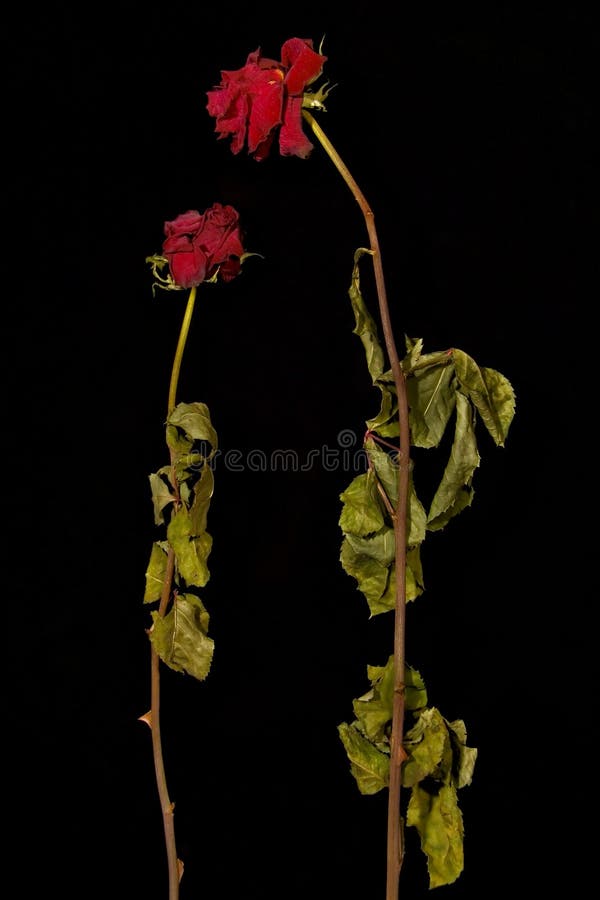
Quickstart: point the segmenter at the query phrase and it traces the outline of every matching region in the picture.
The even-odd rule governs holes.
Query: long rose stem
[[[370,243],[383,333],[397,395],[400,439],[398,494],[396,513],[394,518],[396,591],[394,619],[394,683],[388,807],[386,900],[399,900],[399,877],[404,855],[404,848],[400,806],[401,782],[401,767],[405,756],[403,745],[405,698],[404,672],[405,667],[406,547],[406,524],[408,499],[410,439],[406,382],[399,360],[392,329],[378,238],[375,226],[374,214],[350,172],[316,120],[307,110],[303,109],[303,116],[353,194],[364,216]]]
[[[169,797],[163,757],[160,723],[160,657],[151,643],[151,700],[150,721],[153,753],[157,787],[162,812],[168,867],[169,900],[178,900],[181,874],[176,845],[174,821],[174,806]],[[168,417],[176,406],[176,397],[182,358],[193,313],[196,296],[196,287],[191,287],[175,353],[170,382],[168,400]],[[168,550],[166,572],[157,615],[164,617],[171,596],[175,564],[174,549],[169,545]],[[172,481],[178,501],[178,487],[175,475],[173,454],[171,451]]]

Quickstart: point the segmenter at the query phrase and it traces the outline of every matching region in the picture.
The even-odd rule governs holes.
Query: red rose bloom
[[[247,141],[248,151],[257,160],[263,160],[268,154],[279,126],[279,146],[281,155],[296,155],[305,159],[314,147],[303,133],[301,118],[302,100],[305,87],[319,76],[327,58],[315,52],[311,40],[292,38],[285,42],[281,50],[281,62],[261,57],[259,49],[249,55],[245,67],[234,71],[221,71],[221,84],[208,93],[208,113],[216,118],[216,130],[220,139],[231,136],[231,151],[237,155]]]
[[[182,288],[191,288],[212,277],[217,270],[223,281],[230,281],[239,273],[241,265],[240,257],[244,254],[237,211],[232,207],[216,203],[202,214],[194,210],[179,215],[175,220],[164,223],[164,231],[166,238],[163,244],[163,254],[169,262],[170,273],[174,282]]]

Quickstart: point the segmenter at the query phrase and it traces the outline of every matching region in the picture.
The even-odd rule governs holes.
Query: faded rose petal
[[[191,252],[192,248],[192,235],[188,233],[184,234],[174,234],[167,238],[163,243],[163,251],[164,255],[182,252]]]
[[[239,153],[245,143],[249,110],[249,98],[244,89],[244,85],[239,83],[239,79],[235,78],[237,74],[224,72],[221,86],[207,94],[208,98],[207,110],[216,117],[216,125],[215,129],[220,139],[232,135],[231,151],[235,154]]]
[[[231,281],[234,278],[239,274],[241,267],[241,263],[239,258],[232,258],[222,263],[219,270],[219,277],[225,282]]]
[[[169,262],[169,266],[172,277],[176,284],[183,288],[189,288],[201,284],[207,276],[207,258],[201,247],[193,244],[190,239],[181,236],[168,239],[163,245],[163,253]]]
[[[259,49],[249,54],[245,66],[237,71],[221,71],[221,85],[207,93],[208,99],[207,109],[216,119],[215,131],[222,137],[230,135],[232,153],[238,153],[247,139],[249,153],[258,161],[265,159],[269,153],[273,142],[275,130],[280,126],[279,145],[282,155],[296,155],[305,159],[314,147],[302,131],[301,102],[305,87],[319,76],[327,57],[315,52],[311,40],[291,38],[282,45],[282,63],[261,56]]]
[[[227,260],[233,255],[240,256],[245,252],[241,240],[239,226],[239,217],[237,212],[233,207],[214,204],[212,208],[207,211],[205,224],[202,230],[194,237],[194,245],[200,246],[210,260],[210,267],[213,268]]]
[[[261,57],[258,49],[248,56],[246,66],[236,71],[221,71],[222,80],[220,85],[212,91],[207,92],[208,101],[207,109],[210,114],[216,117],[216,131],[221,138],[232,134],[232,152],[237,153],[242,149],[248,133],[248,152],[254,154],[268,140],[271,130],[281,123],[283,99],[283,73],[278,62]]]
[[[247,95],[239,92],[236,88],[225,91],[215,91],[208,94],[209,98],[208,111],[217,117],[215,129],[221,140],[231,134],[231,149],[234,154],[238,154],[245,144],[249,106]]]
[[[246,63],[246,65],[253,63],[257,65],[261,68],[280,68],[281,64],[280,62],[261,56],[260,47],[257,50],[249,54]]]
[[[285,156],[295,155],[305,159],[314,147],[306,136],[302,128],[302,119],[301,115],[302,103],[302,97],[290,97],[287,101],[285,110],[284,121],[279,134],[279,145],[281,154]]]
[[[327,57],[316,53],[312,48],[313,44],[312,40],[305,40],[298,38],[291,38],[282,45],[282,63],[288,70],[285,79],[285,85],[289,95],[294,96],[302,94],[306,85],[316,79],[320,74]]]
[[[164,232],[167,237],[172,235],[183,234],[191,234],[201,228],[204,220],[204,214],[200,214],[197,210],[190,210],[176,217],[176,219],[164,223]]]
[[[271,132],[265,141],[257,147],[254,153],[254,159],[257,161],[262,161],[267,157],[269,153],[274,140],[275,135],[275,131],[271,131]]]
[[[258,147],[266,141],[273,129],[281,123],[282,119],[283,97],[283,74],[280,69],[268,69],[261,72],[267,79],[252,96],[248,135],[248,153],[254,153]]]

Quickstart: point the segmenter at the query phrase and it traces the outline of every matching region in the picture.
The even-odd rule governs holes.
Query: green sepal
[[[209,615],[199,598],[192,594],[183,593],[175,596],[172,607],[168,614],[162,618],[157,612],[152,612],[153,626],[149,633],[150,640],[162,661],[175,671],[184,672],[202,681],[207,677],[211,666],[214,649],[214,642],[207,634]]]

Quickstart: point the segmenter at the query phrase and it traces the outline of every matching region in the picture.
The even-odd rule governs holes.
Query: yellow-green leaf
[[[411,443],[417,447],[430,448],[438,446],[454,410],[456,394],[452,358],[443,353],[441,362],[426,368],[419,368],[407,378],[407,390],[410,412]],[[427,355],[439,360],[440,353]],[[420,365],[429,357],[422,356]]]
[[[167,558],[167,542],[153,542],[150,558],[145,575],[145,591],[143,601],[145,603],[151,603],[160,600],[166,574]]]
[[[487,429],[498,446],[503,446],[515,412],[515,395],[511,384],[502,374],[493,369],[479,367],[472,358],[462,351],[454,349],[453,353],[456,373],[462,390],[467,394],[478,411]]]
[[[190,508],[190,520],[192,533],[197,536],[206,531],[208,510],[214,489],[214,475],[209,463],[205,462],[201,469],[199,477],[193,488],[193,499]]]
[[[424,592],[424,583],[420,553],[420,546],[407,550],[405,573],[405,597],[407,603],[413,601]],[[378,612],[388,611],[395,608],[396,592],[396,569],[394,563],[389,570],[389,577],[385,591],[376,604]]]
[[[418,671],[407,665],[405,668],[405,705],[407,711],[415,711],[426,707],[428,702],[427,693],[423,679]]]
[[[343,532],[365,537],[378,531],[384,527],[384,518],[381,507],[381,501],[378,494],[377,481],[372,470],[368,470],[367,472],[357,476],[340,496],[343,506],[339,521],[340,526]]]
[[[396,459],[378,445],[374,439],[370,438],[365,442],[365,450],[371,461],[378,479],[393,508],[397,508],[398,494],[398,479],[399,471]],[[426,512],[417,495],[415,490],[411,471],[409,482],[409,500],[407,512],[407,545],[412,546],[422,542],[426,533]]]
[[[456,720],[447,723],[449,730],[453,751],[453,777],[457,787],[459,789],[470,784],[472,780],[478,753],[477,748],[471,748],[466,745],[467,735],[466,726],[462,720]]]
[[[357,556],[362,556],[374,559],[383,565],[387,567],[394,561],[395,553],[395,540],[393,528],[385,527],[377,533],[366,537],[362,537],[352,534],[347,534],[346,539]]]
[[[218,447],[218,441],[216,432],[211,422],[210,415],[207,404],[196,402],[194,403],[181,403],[177,405],[168,418],[168,425],[181,429],[190,441],[205,441],[210,444],[214,453]]]
[[[181,507],[169,523],[167,531],[167,538],[173,548],[175,555],[177,570],[181,578],[183,578],[187,586],[204,587],[208,581],[210,576],[207,564],[207,560],[212,547],[212,538],[206,531],[198,535],[194,534],[193,523],[188,511],[185,507]]]
[[[352,725],[341,723],[338,727],[338,732],[350,762],[351,772],[355,779],[360,792],[365,795],[374,794],[389,785],[389,758],[386,754],[379,750]]]
[[[363,733],[372,743],[379,743],[388,739],[386,729],[392,718],[392,714],[394,687],[394,659],[391,655],[384,667],[368,667],[368,675],[372,685],[370,691],[353,701],[353,710]]]
[[[160,617],[157,612],[152,613],[153,625],[149,636],[159,656],[168,666],[176,671],[185,672],[200,680],[204,680],[209,673],[214,650],[214,641],[206,634],[209,618],[207,611],[199,598],[191,594],[180,594],[175,597],[172,608],[165,617]]]
[[[373,614],[375,605],[382,596],[387,586],[389,572],[387,567],[373,558],[355,551],[346,536],[342,543],[340,557],[341,564],[345,572],[356,579],[358,588],[364,595]]]
[[[383,372],[384,366],[384,358],[377,331],[377,327],[365,304],[361,294],[360,287],[359,260],[366,253],[372,254],[372,252],[364,248],[358,248],[355,253],[351,284],[348,292],[355,317],[355,323],[354,333],[359,336],[365,350],[369,372],[374,383]]]
[[[464,864],[463,824],[462,814],[458,806],[456,790],[453,785],[442,784],[438,792],[431,793],[418,784],[412,788],[407,810],[407,825],[415,827],[419,835],[421,848],[427,857],[430,889],[455,882],[463,870]]]
[[[443,759],[446,749],[450,750],[450,738],[446,722],[437,709],[432,708],[423,710],[418,714],[416,723],[404,736],[404,746],[409,756],[403,765],[402,783],[406,787],[411,787],[429,776],[435,775]],[[451,755],[447,763],[451,764]]]
[[[171,474],[171,467],[162,467],[157,473],[153,473],[149,475],[150,486],[154,510],[154,520],[156,525],[161,525],[165,523],[164,508],[175,499],[171,486],[168,480]]]
[[[467,398],[458,391],[456,397],[456,422],[454,438],[449,458],[440,483],[432,501],[427,520],[427,528],[432,531],[442,529],[452,517],[456,515],[472,502],[473,493],[471,485],[474,472],[480,462],[474,431],[473,410]]]

